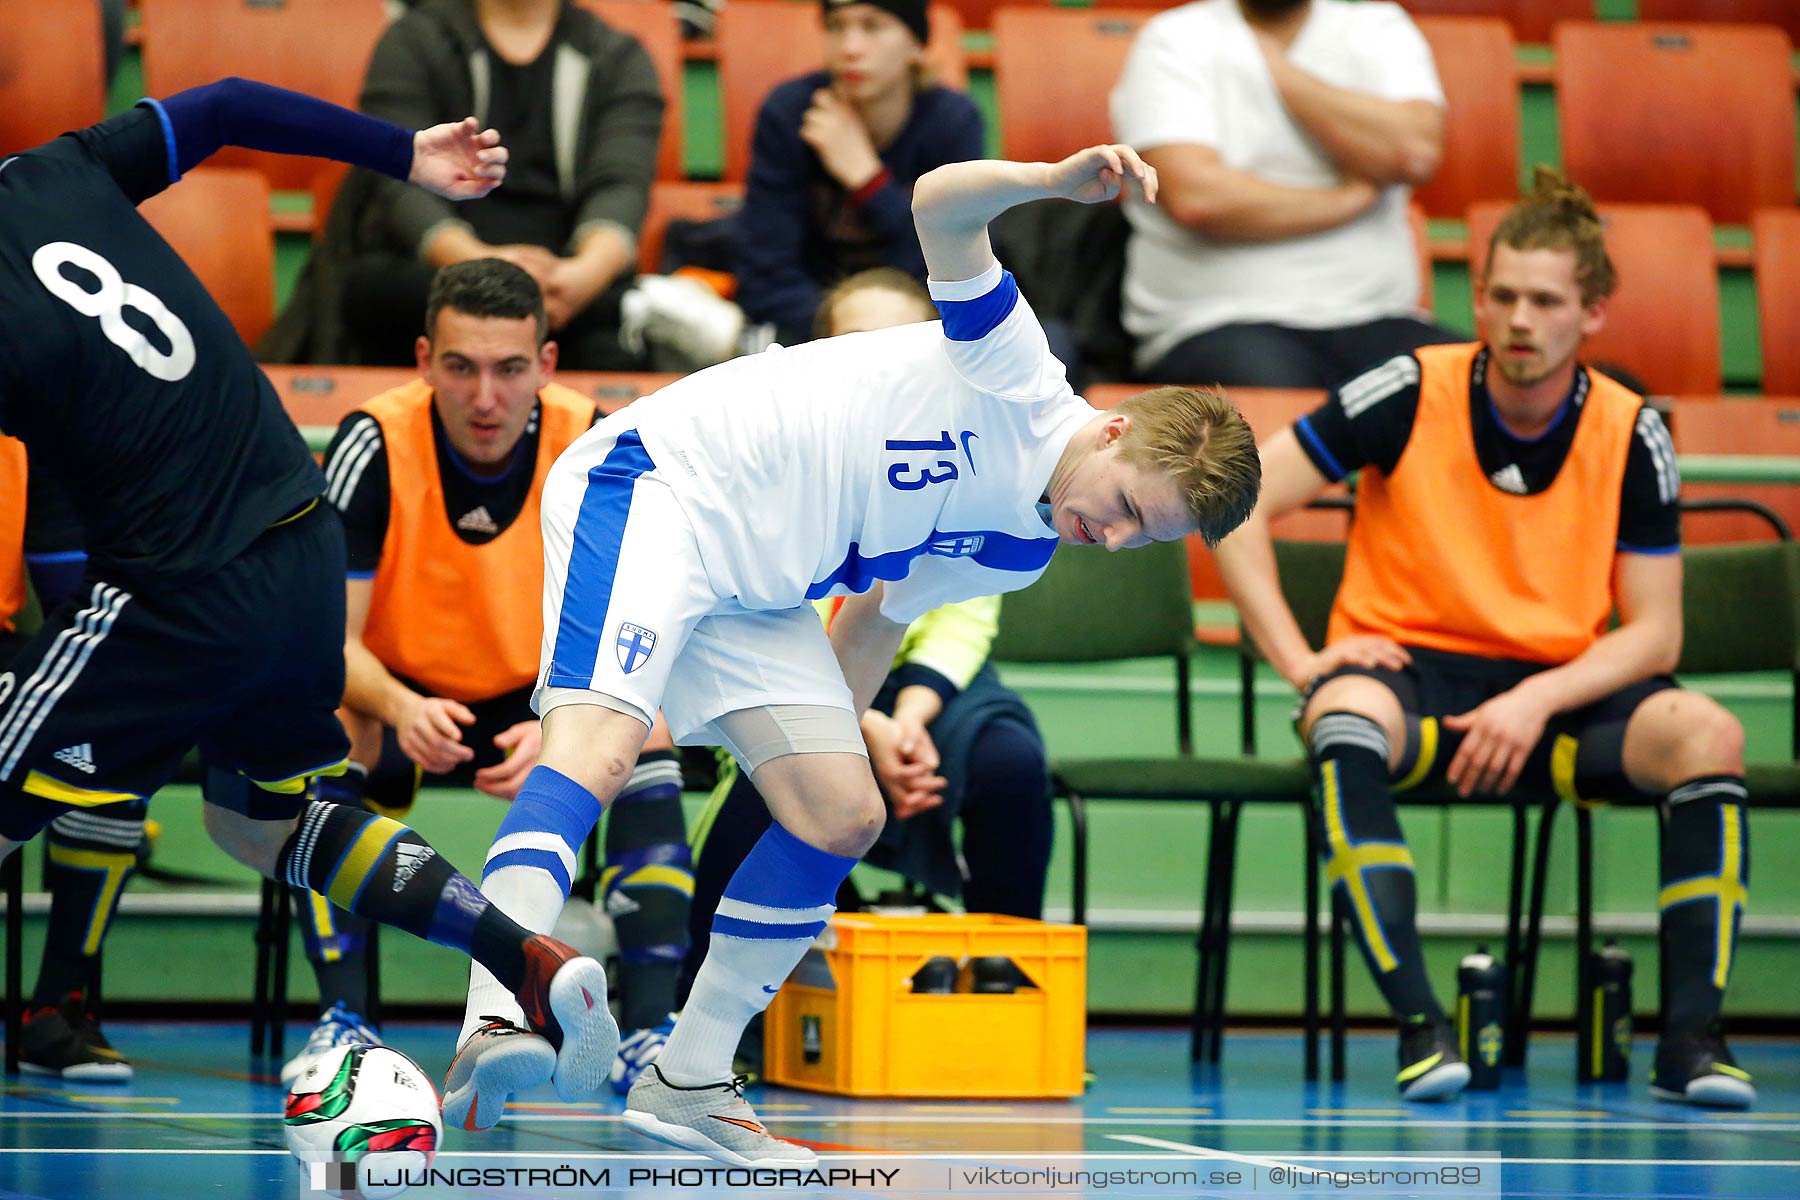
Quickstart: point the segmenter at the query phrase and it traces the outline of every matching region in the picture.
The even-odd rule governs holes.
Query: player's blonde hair
[[[1217,388],[1163,387],[1141,393],[1118,404],[1111,412],[1129,417],[1131,424],[1119,442],[1119,458],[1143,468],[1172,476],[1202,539],[1212,547],[1243,523],[1254,507],[1260,490],[1260,460],[1252,430],[1234,404]]]
[[[1617,273],[1605,246],[1603,224],[1590,196],[1560,172],[1540,164],[1535,170],[1533,190],[1505,215],[1489,242],[1486,263],[1491,265],[1495,248],[1502,244],[1516,250],[1572,250],[1576,258],[1576,277],[1584,306],[1611,295],[1617,284]]]

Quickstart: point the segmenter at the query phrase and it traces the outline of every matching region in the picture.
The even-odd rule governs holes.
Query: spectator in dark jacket
[[[285,340],[263,346],[264,357],[411,365],[430,281],[437,268],[474,257],[502,257],[526,269],[541,287],[564,366],[575,369],[623,369],[636,364],[618,345],[619,298],[634,273],[637,234],[648,203],[662,121],[663,99],[652,62],[640,43],[568,0],[424,0],[388,28],[374,52],[360,102],[365,112],[418,127],[472,112],[503,133],[511,153],[507,185],[485,198],[455,208],[419,188],[358,172],[345,184],[306,286],[297,299],[311,325],[297,346]]]
[[[925,269],[910,213],[911,188],[918,177],[941,164],[981,157],[985,138],[980,114],[968,96],[931,83],[924,72],[928,29],[925,0],[823,0],[827,69],[780,84],[766,99],[756,123],[745,203],[739,218],[737,297],[749,322],[774,325],[773,338],[785,344],[809,340],[814,315],[826,290],[845,277],[868,268],[890,265],[923,280]]]

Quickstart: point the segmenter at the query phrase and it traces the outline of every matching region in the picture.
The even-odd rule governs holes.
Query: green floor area
[[[1182,1013],[1192,1005],[1193,949],[1206,839],[1203,808],[1095,800],[1092,815],[1090,1003],[1099,1012]],[[171,788],[154,802],[151,815],[165,826],[156,861],[164,866],[238,881],[223,893],[135,884],[109,944],[108,994],[125,999],[240,1001],[248,996],[252,959],[253,881],[212,846],[201,828],[194,788]],[[1498,945],[1507,881],[1508,819],[1502,810],[1408,808],[1402,816],[1418,867],[1423,929],[1434,980],[1449,994],[1457,959],[1482,941]],[[1229,1000],[1234,1013],[1287,1014],[1299,1011],[1302,842],[1297,809],[1249,810],[1243,818]],[[1159,661],[1119,669],[1012,667],[1003,672],[1038,714],[1053,754],[1085,756],[1174,752],[1172,672]],[[1800,877],[1782,865],[1800,858],[1800,813],[1766,813],[1753,816],[1757,872],[1730,1007],[1743,1014],[1800,1015],[1791,983],[1800,973]],[[1611,809],[1597,815],[1596,907],[1601,931],[1619,936],[1638,962],[1640,1005],[1653,1010],[1656,952],[1653,921],[1657,854],[1655,819],[1650,809]],[[469,791],[432,791],[409,819],[454,862],[472,868],[481,862],[504,810],[502,804]],[[1573,1011],[1569,915],[1573,910],[1573,826],[1564,818],[1552,862],[1547,911],[1552,916],[1540,1009],[1551,1016]],[[454,954],[402,937],[386,943],[384,979],[391,999],[415,1003],[453,1003],[466,983],[466,967]],[[1785,754],[1789,712],[1785,680],[1746,677],[1700,682],[1746,721],[1751,759],[1771,762]],[[1198,672],[1194,710],[1198,754],[1231,754],[1237,745],[1236,692],[1229,657],[1219,653]],[[1259,736],[1267,754],[1291,754],[1291,691],[1272,677],[1258,687]],[[1066,814],[1061,808],[1048,900],[1052,915],[1067,913],[1069,871]],[[1353,964],[1350,996],[1354,1011],[1374,1014],[1379,1002],[1361,967]],[[34,962],[43,919],[37,902],[28,905],[28,961]],[[865,895],[892,879],[859,867]],[[303,969],[291,990],[298,1000],[312,995]],[[37,880],[36,849],[28,852],[28,888]],[[688,796],[690,820],[703,797]]]

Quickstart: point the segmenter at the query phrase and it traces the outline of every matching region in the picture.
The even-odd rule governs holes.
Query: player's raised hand
[[[1157,175],[1155,169],[1144,162],[1130,146],[1122,144],[1108,144],[1090,147],[1048,166],[1047,188],[1052,195],[1088,204],[1109,201],[1117,197],[1128,179],[1133,182],[1145,200],[1154,203],[1157,192]]]
[[[468,200],[483,197],[499,185],[505,175],[508,152],[500,143],[500,134],[494,129],[482,130],[476,118],[471,116],[461,121],[437,125],[418,131],[414,137],[414,155],[409,181],[451,200]]]

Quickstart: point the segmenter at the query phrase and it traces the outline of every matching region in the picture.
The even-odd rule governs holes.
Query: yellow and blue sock
[[[1750,859],[1746,811],[1747,793],[1742,776],[1713,774],[1685,782],[1671,790],[1661,808],[1661,851],[1660,932],[1664,1030],[1673,1033],[1699,1032],[1718,1016],[1734,957],[1738,931],[1748,898]]]
[[[33,996],[33,1007],[56,1005],[72,993],[87,993],[99,974],[103,941],[130,877],[135,873],[144,832],[147,801],[139,800],[64,813],[49,826],[45,885],[52,898],[40,972]]]
[[[693,867],[680,801],[681,769],[673,751],[651,751],[641,756],[631,777],[610,808],[605,837],[606,867],[602,877],[603,903],[616,928],[620,951],[621,1026],[627,1031],[655,1027],[674,1009],[677,978],[688,950],[689,907],[694,893]]]
[[[1379,723],[1358,714],[1334,710],[1317,718],[1309,737],[1319,777],[1322,827],[1328,885],[1343,893],[1359,943],[1376,982],[1395,1016],[1404,1020],[1422,1016],[1437,1022],[1444,1016],[1427,979],[1416,921],[1416,885],[1413,861],[1401,831],[1389,781],[1390,743]]]

